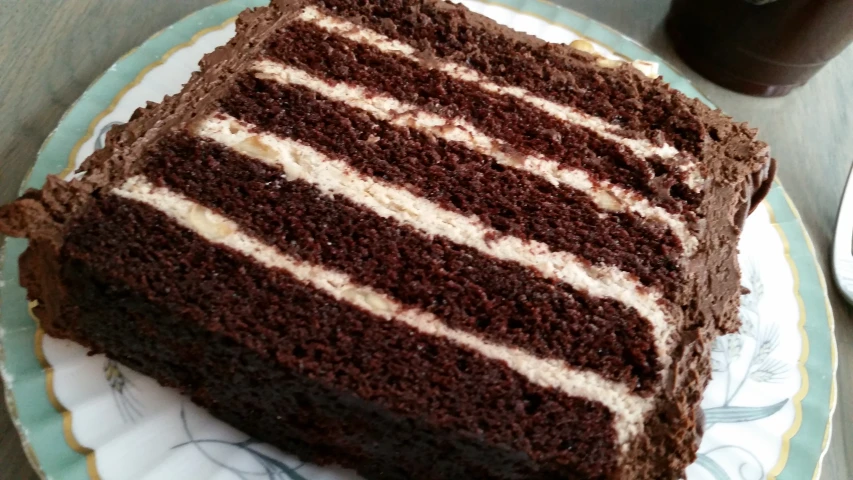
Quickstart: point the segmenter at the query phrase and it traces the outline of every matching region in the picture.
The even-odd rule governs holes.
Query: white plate
[[[26,242],[10,238],[4,271],[2,337],[6,358],[3,377],[9,387],[9,402],[33,463],[48,477],[120,479],[257,478],[307,480],[358,478],[354,473],[311,465],[252,439],[214,418],[173,391],[102,356],[90,356],[77,344],[44,336],[27,317],[23,291],[17,283],[17,258]],[[822,281],[797,216],[777,184],[766,201],[748,221],[741,244],[744,284],[752,292],[743,299],[741,333],[720,339],[713,348],[714,376],[703,402],[708,425],[697,463],[688,469],[689,480],[761,479],[769,476],[799,480],[816,476],[828,433],[828,419],[834,403],[834,339]],[[28,186],[39,186],[47,172],[70,171],[98,147],[112,124],[125,122],[137,107],[177,92],[205,53],[226,42],[234,33],[233,21],[227,19],[256,0],[234,0],[200,11],[154,37],[109,70],[69,112],[42,151]],[[506,0],[495,6],[467,0],[464,4],[509,26],[555,42],[568,43],[582,35],[599,41],[599,51],[611,56],[661,61],[632,41],[578,14],[539,2]],[[700,96],[684,78],[661,63],[664,79],[693,96]]]

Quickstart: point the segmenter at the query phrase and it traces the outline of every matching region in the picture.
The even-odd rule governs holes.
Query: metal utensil
[[[832,263],[835,280],[838,287],[849,302],[853,303],[853,168],[848,177],[838,214],[833,248]]]

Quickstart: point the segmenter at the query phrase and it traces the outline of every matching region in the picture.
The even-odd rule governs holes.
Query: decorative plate
[[[44,336],[30,314],[25,294],[18,281],[18,258],[27,242],[17,239],[7,240],[0,289],[3,316],[0,325],[1,361],[7,403],[34,468],[46,478],[81,479],[212,479],[329,480],[357,479],[353,472],[310,465],[251,438],[217,420],[175,392],[100,355],[91,357],[78,345]],[[742,280],[751,293],[742,298],[742,332],[718,340],[713,349],[713,378],[703,403],[708,427],[696,463],[688,469],[689,480],[756,480],[764,477],[793,480],[817,478],[830,434],[829,420],[835,403],[836,355],[832,316],[826,297],[824,281],[807,235],[794,208],[778,183],[746,225],[741,245]],[[234,33],[233,17],[245,8],[262,5],[263,0],[231,0],[201,10],[156,35],[116,63],[82,95],[44,145],[25,188],[40,187],[47,173],[70,175],[78,163],[103,144],[105,134],[113,124],[126,121],[136,107],[178,91],[205,53],[226,42]],[[498,0],[494,3],[463,1],[469,7],[514,28],[554,42],[568,43],[582,36],[595,42],[602,55],[659,62],[661,75],[677,89],[709,103],[690,83],[656,56],[624,36],[574,12],[538,1]]]

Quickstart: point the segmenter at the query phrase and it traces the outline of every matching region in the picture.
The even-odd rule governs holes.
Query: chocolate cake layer
[[[519,265],[490,258],[475,250],[442,239],[427,237],[409,227],[401,225],[340,198],[330,198],[303,181],[287,181],[280,171],[208,141],[175,135],[147,158],[144,172],[151,182],[163,185],[222,213],[259,238],[297,258],[338,270],[411,306],[431,312],[449,325],[550,358],[563,359],[570,365],[598,372],[604,377],[625,383],[632,390],[648,394],[658,378],[654,339],[647,321],[634,311],[613,300],[589,297],[565,284],[556,284]]]
[[[394,126],[339,103],[329,101],[307,89],[247,77],[240,80],[234,94],[222,100],[223,111],[275,135],[300,141],[347,162],[363,174],[408,189],[419,196],[467,215],[475,215],[487,225],[505,234],[540,241],[558,250],[571,252],[593,263],[607,264],[636,275],[643,283],[671,293],[677,288],[679,281],[680,258],[683,253],[681,243],[665,226],[644,220],[631,213],[602,213],[585,194],[567,187],[555,187],[544,179],[521,170],[504,167],[489,157],[467,149],[458,144],[430,137],[412,129]]]
[[[257,428],[261,422],[275,424],[290,435],[276,434],[277,439],[293,438],[326,448],[363,439],[373,465],[380,454],[390,461],[396,453],[393,443],[376,444],[383,434],[393,436],[399,445],[408,440],[423,442],[445,433],[468,447],[471,458],[455,453],[462,465],[483,464],[491,457],[506,457],[507,464],[495,468],[530,468],[531,459],[544,472],[601,477],[612,465],[614,442],[610,413],[603,406],[538,387],[505,366],[450,343],[374,317],[294,281],[288,274],[255,265],[251,259],[212,245],[159,212],[138,203],[108,195],[91,206],[86,216],[72,225],[62,253],[62,272],[80,311],[81,332],[94,348],[119,355],[132,366],[149,372],[148,360],[165,369],[170,381],[214,409],[238,416]],[[388,429],[364,428],[369,419],[355,413],[367,410]],[[210,397],[239,397],[240,403],[215,404]],[[104,306],[119,315],[104,322]],[[591,466],[584,458],[591,453],[602,460]],[[324,422],[322,413],[309,414],[313,409],[324,410],[330,418]],[[252,415],[252,411],[269,411],[273,416]],[[432,434],[418,439],[419,430]]]
[[[274,37],[265,48],[264,52],[278,60],[324,78],[366,87],[373,91],[386,93],[401,100],[448,118],[463,118],[486,134],[504,141],[512,148],[525,155],[544,155],[568,166],[585,168],[600,178],[635,190],[669,211],[678,212],[692,209],[698,203],[699,195],[684,185],[686,175],[653,157],[648,159],[639,158],[624,147],[602,138],[585,129],[559,120],[514,97],[487,92],[474,83],[457,80],[440,71],[396,55],[382,52],[374,47],[333,35],[311,24],[297,23],[288,26],[287,30]]]
[[[510,85],[519,86],[563,104],[569,105],[594,116],[600,117],[633,133],[654,140],[660,135],[679,149],[698,154],[707,131],[695,115],[694,104],[679,93],[664,88],[660,80],[653,82],[633,80],[630,75],[602,75],[590,56],[522,34],[511,34],[484,17],[473,15],[462,7],[448,3],[395,0],[365,3],[346,0],[323,0],[322,4],[333,13],[370,27],[389,37],[407,42],[428,54],[456,61]]]

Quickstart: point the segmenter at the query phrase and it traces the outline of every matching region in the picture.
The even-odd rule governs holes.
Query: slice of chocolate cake
[[[755,132],[625,65],[615,67],[583,52],[516,33],[452,4],[426,0],[275,0],[271,6],[242,14],[234,41],[210,54],[180,94],[140,110],[82,165],[83,176],[67,182],[55,178],[0,211],[0,232],[30,238],[30,247],[20,259],[22,279],[46,333],[82,343],[182,391],[226,421],[305,460],[349,466],[370,479],[676,479],[694,458],[701,427],[699,403],[709,376],[709,341],[738,326],[739,276],[736,256],[739,231],[749,210],[766,193],[774,166],[765,145],[755,140]]]

